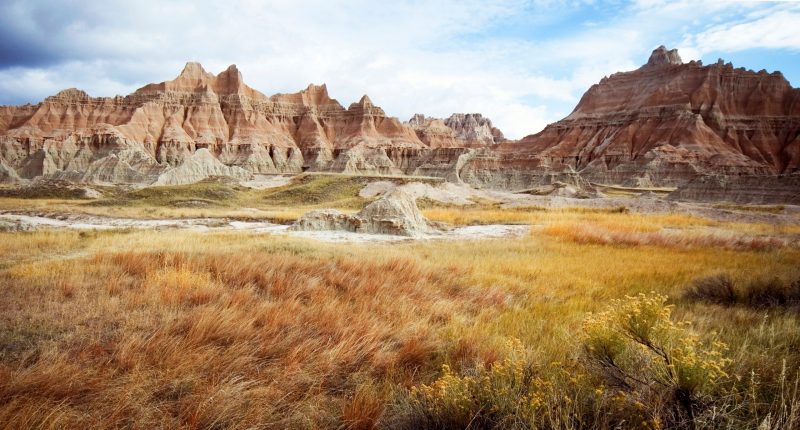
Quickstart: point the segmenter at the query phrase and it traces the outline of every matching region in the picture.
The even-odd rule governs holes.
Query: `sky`
[[[148,83],[174,79],[187,61],[199,61],[208,72],[217,73],[236,63],[247,84],[265,94],[296,92],[312,84],[326,83],[330,94],[346,107],[366,94],[389,115],[406,120],[416,113],[443,118],[455,112],[481,112],[509,137],[518,139],[568,115],[590,85],[615,72],[633,70],[646,63],[651,51],[660,45],[678,49],[683,61],[700,60],[709,65],[721,58],[748,69],[780,70],[796,88],[800,82],[800,2],[661,0],[602,1],[560,0],[394,0],[390,2],[359,0],[231,0],[223,2],[200,0],[178,1],[124,0],[1,0],[0,5],[0,105],[35,103],[66,88],[77,87],[94,96],[125,95]]]

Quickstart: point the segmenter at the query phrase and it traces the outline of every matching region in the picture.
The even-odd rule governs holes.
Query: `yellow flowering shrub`
[[[441,376],[430,384],[412,388],[408,401],[412,425],[402,428],[485,429],[584,428],[588,427],[611,428],[624,424],[625,428],[653,429],[686,427],[712,404],[715,384],[727,376],[725,369],[730,361],[723,356],[726,346],[720,342],[705,343],[690,330],[686,322],[672,322],[672,307],[667,305],[665,296],[653,294],[626,298],[612,302],[606,311],[590,316],[584,323],[584,360],[538,364],[518,339],[507,340],[504,357],[491,366],[465,370],[459,375],[445,364]]]
[[[455,375],[448,365],[443,365],[443,375],[431,384],[413,388],[411,392],[413,407],[426,416],[428,422],[439,428],[496,427],[512,427],[512,423],[519,424],[536,420],[536,413],[546,402],[546,390],[551,385],[535,376],[525,349],[519,340],[511,339],[506,342],[507,352],[504,359],[495,363],[488,369],[482,367],[474,370],[466,375]]]
[[[641,295],[613,301],[605,311],[591,316],[584,323],[584,344],[590,366],[609,382],[627,393],[634,393],[633,400],[657,397],[662,400],[667,400],[669,413],[681,419],[692,419],[700,405],[699,398],[710,393],[716,382],[727,376],[725,368],[731,361],[723,356],[726,346],[721,342],[704,343],[689,328],[687,322],[675,322],[671,320],[672,307],[666,304],[667,296],[655,294]]]

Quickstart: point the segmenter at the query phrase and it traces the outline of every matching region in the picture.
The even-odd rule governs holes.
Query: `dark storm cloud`
[[[66,55],[63,45],[62,30],[70,25],[71,19],[68,12],[70,8],[66,8],[62,5],[45,5],[34,2],[11,1],[0,4],[0,68],[17,67],[39,67],[51,65],[64,60]]]
[[[0,69],[4,69],[15,66],[32,67],[39,67],[48,66],[60,61],[64,58],[58,53],[46,46],[42,46],[34,42],[29,38],[13,32],[13,30],[3,26],[0,30]]]
[[[12,67],[45,67],[69,61],[88,61],[129,55],[131,50],[125,48],[127,43],[134,52],[138,46],[130,40],[145,39],[152,32],[147,30],[137,33],[134,23],[146,22],[146,16],[137,15],[134,7],[127,3],[114,1],[73,1],[3,0],[0,4],[0,69]]]

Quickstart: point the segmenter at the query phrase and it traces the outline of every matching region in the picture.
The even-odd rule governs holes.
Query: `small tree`
[[[641,294],[636,297],[627,297],[623,300],[616,300],[603,312],[593,315],[586,320],[584,326],[585,336],[584,345],[589,367],[625,395],[631,396],[637,405],[649,405],[654,421],[663,423],[673,427],[680,426],[693,428],[697,412],[706,406],[706,402],[715,382],[726,376],[724,369],[730,361],[722,356],[726,346],[718,341],[705,346],[698,336],[690,331],[686,322],[675,323],[671,319],[672,307],[665,304],[668,297],[656,294],[646,295]]]

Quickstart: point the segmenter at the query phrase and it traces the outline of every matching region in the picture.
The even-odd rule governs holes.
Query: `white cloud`
[[[800,32],[797,27],[800,22],[800,4],[780,4],[765,10],[757,10],[747,15],[741,20],[715,25],[695,35],[688,35],[684,43],[687,47],[694,50],[699,55],[714,51],[721,51],[734,52],[756,48],[765,49],[785,49],[800,51]]]

